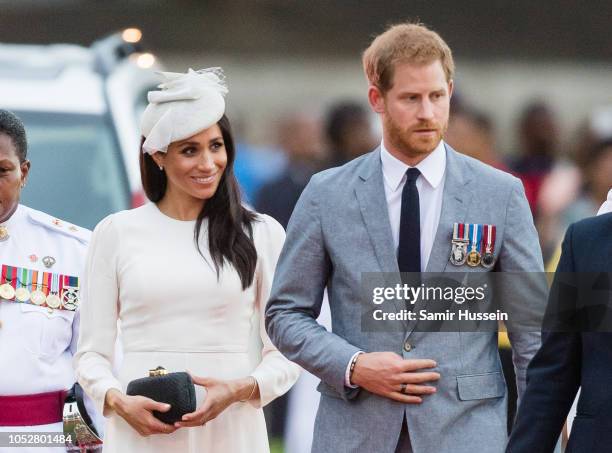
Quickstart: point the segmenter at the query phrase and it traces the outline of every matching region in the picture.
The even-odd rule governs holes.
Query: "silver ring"
[[[400,388],[400,393],[405,394],[407,394],[407,384],[405,383],[401,383]]]

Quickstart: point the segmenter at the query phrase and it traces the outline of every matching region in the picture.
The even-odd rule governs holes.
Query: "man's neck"
[[[433,153],[439,145],[440,141],[431,151],[424,153],[417,153],[409,152],[406,150],[401,150],[391,144],[386,140],[383,141],[386,150],[394,157],[404,163],[410,167],[415,167],[421,162]]]

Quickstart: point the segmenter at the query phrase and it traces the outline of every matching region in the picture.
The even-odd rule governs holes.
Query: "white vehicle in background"
[[[22,194],[22,202],[30,207],[42,210],[84,227],[93,228],[99,220],[110,213],[140,205],[146,201],[141,186],[138,160],[140,143],[139,118],[147,103],[146,94],[160,83],[153,70],[161,70],[152,54],[142,52],[140,45],[140,30],[128,29],[96,42],[90,47],[64,44],[38,45],[0,44],[0,108],[13,111],[24,121],[28,137],[28,157],[33,163],[28,184]]]

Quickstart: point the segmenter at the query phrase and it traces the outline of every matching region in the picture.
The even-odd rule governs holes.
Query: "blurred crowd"
[[[517,149],[500,151],[497,146],[495,123],[490,115],[474,107],[461,96],[454,96],[451,103],[451,113],[445,141],[456,150],[501,170],[511,173],[522,180],[538,232],[546,269],[553,273],[560,255],[560,245],[567,227],[572,223],[595,214],[612,186],[612,106],[596,109],[583,121],[572,140],[562,142],[559,122],[553,108],[543,100],[535,99],[525,105],[516,120]],[[274,124],[276,143],[271,147],[261,147],[239,144],[236,165],[236,173],[248,201],[258,211],[271,215],[286,227],[299,196],[313,174],[324,169],[339,166],[377,147],[381,139],[375,116],[365,103],[345,98],[334,103],[322,112],[309,110],[287,112]],[[269,432],[273,438],[282,438],[288,423],[290,431],[291,395],[285,395],[265,409]],[[507,382],[514,382],[509,346],[502,335],[500,339],[500,351]],[[515,398],[510,397],[509,426],[514,418]],[[305,449],[284,445],[287,452],[307,451]],[[510,395],[516,395],[516,390],[512,384],[508,389]],[[311,428],[304,428],[305,433],[311,434]],[[309,391],[316,396],[313,386]]]
[[[516,120],[517,149],[500,151],[496,143],[496,127],[490,115],[477,109],[457,95],[452,101],[450,123],[444,140],[458,151],[514,175],[522,180],[538,231],[544,259],[548,270],[554,271],[558,259],[559,247],[566,228],[575,221],[594,215],[612,186],[612,107],[596,109],[584,120],[572,140],[561,141],[560,125],[553,108],[544,101],[536,99],[525,105]],[[380,135],[373,115],[365,104],[354,100],[340,100],[327,108],[325,112],[303,111],[288,112],[274,124],[277,139],[275,145],[269,148],[255,147],[240,143],[235,170],[248,200],[258,211],[271,215],[286,227],[295,203],[311,175],[326,168],[338,166],[375,148],[380,143]]]

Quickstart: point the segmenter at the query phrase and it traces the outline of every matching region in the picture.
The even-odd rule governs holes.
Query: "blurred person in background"
[[[374,132],[370,113],[362,103],[349,100],[344,100],[333,104],[326,113],[324,129],[329,148],[329,167],[340,166],[355,158],[372,150],[380,139]]]
[[[277,126],[280,147],[286,154],[288,161],[285,171],[276,179],[264,185],[260,190],[256,197],[255,207],[259,212],[270,215],[286,228],[293,209],[302,191],[312,175],[321,168],[324,156],[323,138],[320,120],[310,112],[294,112],[280,119]]]
[[[538,210],[537,202],[542,183],[553,167],[558,155],[559,129],[556,118],[549,106],[542,101],[534,101],[526,106],[519,119],[519,131],[521,147],[520,157],[511,165],[513,173],[522,180],[527,198],[535,220],[537,221]]]
[[[234,171],[242,192],[243,200],[247,203],[254,205],[257,194],[263,185],[279,177],[287,164],[287,159],[281,150],[276,149],[271,146],[261,145],[254,145],[245,140],[246,132],[246,122],[244,116],[238,114],[238,121],[233,114],[232,119],[233,130],[236,137],[236,158],[234,166]]]
[[[0,264],[2,269],[0,283],[0,390],[0,432],[27,433],[50,433],[63,435],[62,417],[64,400],[67,392],[76,381],[72,364],[79,334],[80,298],[80,284],[85,265],[85,259],[91,232],[20,204],[20,195],[27,182],[31,166],[27,156],[27,140],[23,122],[9,111],[0,110]],[[67,451],[64,447],[56,448],[18,442],[12,447],[19,447],[20,452]],[[88,400],[84,400],[90,416],[99,421]],[[101,436],[102,423],[96,423],[95,431]],[[6,450],[0,444],[0,451],[13,451],[8,445]],[[52,442],[61,446],[64,442],[56,440]],[[70,199],[57,201],[70,203]],[[93,429],[90,419],[88,428]]]
[[[538,220],[537,225],[544,256],[547,260],[547,269],[552,272],[556,269],[561,250],[560,245],[568,225],[594,215],[599,205],[605,198],[607,192],[612,185],[612,159],[610,151],[612,147],[612,109],[608,108],[595,109],[579,130],[577,143],[573,161],[566,159],[559,160],[548,176],[544,179],[538,198]]]
[[[461,108],[451,113],[449,121],[448,129],[445,135],[445,139],[453,148],[462,153],[503,171],[509,171],[509,169],[499,156],[495,148],[495,138],[493,124],[491,118],[483,112],[478,111],[472,108]]]
[[[319,118],[311,112],[305,111],[296,111],[279,118],[276,128],[279,146],[285,154],[287,161],[284,171],[276,178],[262,186],[256,195],[255,204],[257,211],[271,216],[286,228],[295,205],[304,188],[313,174],[320,169],[323,161],[323,139],[321,123]],[[283,395],[265,409],[269,432],[272,437],[284,438],[288,400],[288,395]]]
[[[375,136],[369,110],[359,102],[348,100],[343,100],[332,104],[325,115],[324,129],[329,148],[329,167],[340,166],[357,157],[374,149],[381,138]],[[319,403],[319,393],[315,390],[320,380],[311,373],[304,371],[288,395],[288,402],[285,435],[285,453],[309,453],[311,449],[315,418]],[[326,294],[317,322],[328,330],[331,330],[331,317]]]

